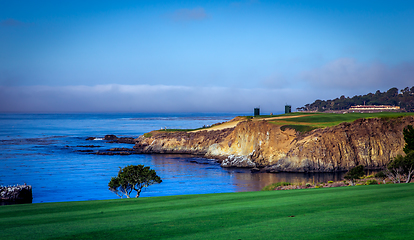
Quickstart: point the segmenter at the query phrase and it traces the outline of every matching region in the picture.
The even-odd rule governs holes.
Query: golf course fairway
[[[329,188],[275,191],[247,192],[198,195],[184,195],[161,197],[74,202],[46,203],[0,206],[0,239],[7,239],[215,239],[343,239],[411,239],[414,235],[414,183]]]

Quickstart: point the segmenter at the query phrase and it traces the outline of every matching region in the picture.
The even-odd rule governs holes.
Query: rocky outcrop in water
[[[218,159],[224,167],[261,167],[262,171],[275,172],[283,171],[288,172],[327,172],[344,171],[361,164],[370,169],[381,169],[394,157],[398,154],[402,154],[404,143],[402,129],[409,124],[414,125],[414,117],[401,117],[399,118],[383,118],[359,119],[351,123],[342,123],[337,126],[314,130],[305,134],[301,134],[292,129],[281,130],[281,126],[263,121],[254,121],[248,120],[240,122],[237,126],[228,129],[193,132],[166,132],[154,131],[136,139],[134,150],[138,153],[186,153],[202,155],[205,157]]]
[[[28,203],[32,203],[32,187],[29,185],[23,184],[25,185],[5,186],[0,186],[0,204],[2,205],[15,204]]]
[[[249,168],[255,168],[256,166],[256,164],[255,163],[251,161],[251,155],[247,156],[239,156],[231,155],[222,161],[221,166],[222,167],[230,167]]]
[[[90,137],[88,137],[84,140],[90,140],[88,141],[95,140],[103,140],[107,141],[111,143],[122,143],[131,144],[135,144],[135,139],[131,137],[118,137],[115,135],[105,135],[104,138]]]

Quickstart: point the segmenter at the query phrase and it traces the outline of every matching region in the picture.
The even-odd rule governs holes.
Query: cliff
[[[370,169],[378,169],[384,167],[395,155],[403,153],[404,141],[402,131],[405,126],[414,124],[414,119],[411,115],[407,117],[359,119],[351,123],[342,123],[336,126],[318,129],[302,134],[292,129],[282,130],[280,125],[258,120],[237,120],[226,128],[211,129],[194,132],[168,132],[154,131],[136,139],[134,150],[139,153],[186,153],[202,155],[209,158],[220,159],[222,167],[259,167],[269,172],[285,171],[290,172],[325,172],[344,171],[361,164]]]

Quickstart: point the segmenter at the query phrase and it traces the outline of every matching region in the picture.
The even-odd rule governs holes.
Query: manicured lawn
[[[377,113],[351,113],[343,114],[327,113],[323,113],[307,114],[307,115],[294,118],[289,118],[277,120],[269,120],[269,122],[279,125],[286,126],[286,128],[292,128],[298,131],[304,132],[312,130],[316,128],[321,128],[333,126],[337,125],[343,122],[352,122],[358,119],[363,118],[373,118],[377,117],[382,118],[394,118],[402,116],[414,116],[414,113],[405,113],[383,112]],[[285,116],[303,115],[299,113],[287,115]],[[279,115],[284,116],[285,115]]]
[[[1,239],[168,239],[302,239],[411,239],[414,235],[414,184],[393,184],[389,185],[378,185],[332,188],[219,194],[195,195],[97,201],[52,203],[4,206],[0,206],[0,219]]]
[[[262,119],[278,117],[291,116],[299,116],[292,118],[275,119],[267,120],[271,123],[279,125],[284,126],[284,128],[292,128],[300,132],[307,132],[317,128],[321,128],[333,126],[337,125],[343,122],[351,122],[361,118],[373,118],[377,117],[388,118],[394,118],[402,116],[414,116],[414,113],[390,112],[368,113],[349,113],[345,114],[329,113],[308,113],[296,112],[292,113],[277,115],[263,115],[255,116],[254,119]],[[203,129],[210,129],[212,126],[207,127],[192,129],[167,129],[157,130],[160,132],[188,132]],[[147,137],[152,136],[149,132],[143,135]],[[252,116],[243,116],[247,119],[252,119]]]

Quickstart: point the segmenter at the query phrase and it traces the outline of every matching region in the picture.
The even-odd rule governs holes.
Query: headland
[[[247,167],[266,172],[332,172],[345,171],[358,165],[362,164],[368,169],[382,169],[395,155],[403,153],[404,140],[402,132],[405,126],[414,124],[414,113],[359,113],[337,114],[317,113],[311,114],[293,113],[274,116],[237,117],[230,121],[212,126],[208,128],[195,129],[168,129],[152,131],[141,136],[135,140],[134,153],[161,154],[165,153],[190,154],[200,155],[204,157],[216,159],[220,162],[222,167]]]

